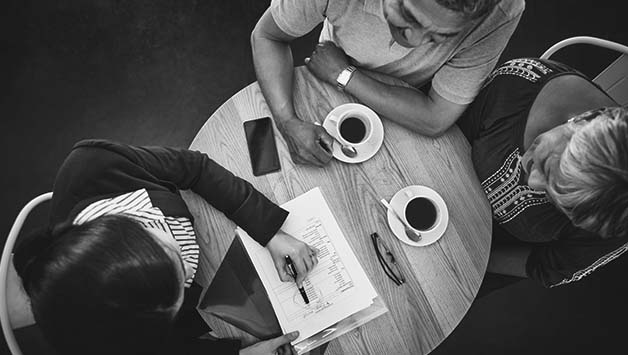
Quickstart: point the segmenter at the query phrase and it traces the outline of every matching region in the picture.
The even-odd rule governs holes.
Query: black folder
[[[236,235],[214,278],[202,297],[198,308],[203,312],[207,312],[261,339],[270,339],[281,335],[282,331],[262,283],[239,237]]]

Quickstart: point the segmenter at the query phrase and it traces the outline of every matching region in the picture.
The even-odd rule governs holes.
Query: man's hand
[[[296,331],[273,339],[262,341],[243,349],[239,351],[239,355],[273,355],[277,354],[282,355],[296,355],[297,353],[294,348],[290,344],[290,342],[298,338],[299,332]]]
[[[280,279],[285,282],[295,280],[288,274],[285,256],[289,256],[292,260],[297,272],[296,284],[300,287],[308,272],[314,268],[318,262],[317,255],[318,251],[304,243],[285,233],[280,230],[267,244],[266,247],[269,251],[272,257]]]
[[[333,139],[322,127],[294,118],[281,124],[280,130],[288,146],[293,161],[298,164],[308,164],[321,167],[329,163],[332,157],[331,148],[333,143]]]
[[[350,65],[348,58],[344,51],[338,47],[333,42],[327,41],[318,44],[310,57],[305,59],[305,63],[308,69],[318,78],[328,83],[335,85],[338,75]]]

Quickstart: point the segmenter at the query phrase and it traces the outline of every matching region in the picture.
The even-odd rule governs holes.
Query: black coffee
[[[360,143],[364,138],[366,134],[366,127],[362,120],[356,117],[349,117],[344,119],[340,125],[340,135],[347,141],[351,143]]]
[[[418,197],[411,200],[406,206],[405,215],[407,221],[415,229],[424,231],[430,229],[436,221],[437,215],[437,211],[435,205],[429,199],[422,197]]]

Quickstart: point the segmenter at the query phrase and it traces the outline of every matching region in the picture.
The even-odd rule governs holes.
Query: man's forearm
[[[251,39],[254,65],[259,85],[278,126],[282,126],[286,121],[296,117],[293,105],[292,95],[293,75],[293,58],[289,44],[262,37],[254,32]]]
[[[382,115],[411,130],[426,135],[435,135],[439,130],[439,124],[429,111],[429,97],[416,89],[412,88],[389,85],[372,78],[357,70],[345,90]]]
[[[420,134],[431,136],[437,136],[443,133],[457,118],[465,107],[455,105],[451,109],[439,110],[438,104],[429,96],[414,88],[390,85],[374,79],[358,70],[346,86],[345,90],[376,111],[380,114],[405,127]]]

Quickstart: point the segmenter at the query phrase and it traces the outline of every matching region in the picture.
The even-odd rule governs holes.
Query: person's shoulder
[[[525,8],[525,0],[502,0],[497,3],[493,9],[474,26],[471,32],[465,39],[467,43],[475,43],[484,39],[494,34],[507,39],[513,32],[519,21]],[[501,48],[500,45],[495,48]]]
[[[522,14],[525,8],[525,0],[502,0],[497,3],[494,12],[493,10],[493,15],[502,19],[505,21],[509,21],[518,17]]]
[[[103,171],[122,164],[127,164],[127,159],[125,151],[125,146],[111,141],[99,139],[92,139],[88,140],[83,140],[76,143],[64,161],[59,170],[56,183],[68,177],[72,177],[72,180],[80,178],[85,179],[99,177]]]
[[[125,191],[125,181],[120,177],[124,176],[123,172],[130,170],[128,160],[121,154],[109,148],[117,146],[113,142],[102,140],[84,140],[76,143],[58,170],[53,187],[53,196],[51,212],[51,220],[53,225],[65,221],[79,202],[99,196]]]
[[[78,142],[74,145],[70,153],[69,157],[76,156],[80,156],[82,159],[97,158],[101,156],[106,156],[122,158],[126,161],[129,156],[134,151],[134,147],[113,141],[104,139],[86,139]],[[93,161],[90,163],[98,163],[98,161]]]
[[[115,142],[109,140],[103,139],[84,139],[74,144],[72,151],[83,150],[89,150],[91,149],[95,151],[104,150],[114,150],[118,148],[119,144]]]
[[[62,164],[62,168],[70,163],[76,163],[77,161],[81,163],[98,162],[98,156],[102,154],[107,151],[108,141],[95,139],[87,139],[85,140],[81,140],[74,144],[63,165]]]

